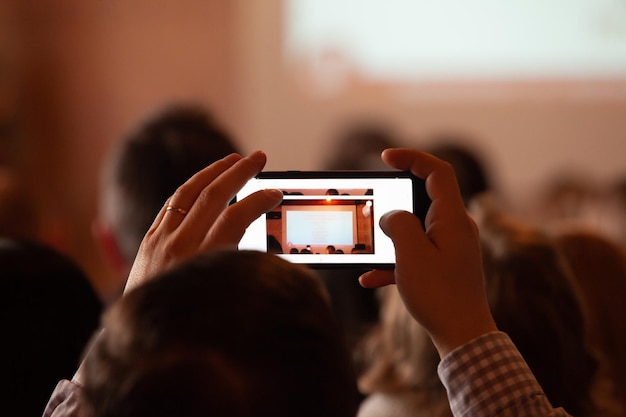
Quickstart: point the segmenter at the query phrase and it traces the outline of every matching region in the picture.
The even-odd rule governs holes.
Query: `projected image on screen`
[[[304,68],[320,77],[329,77],[336,73],[356,73],[360,78],[376,82],[440,80],[522,80],[576,78],[587,79],[624,79],[626,67],[626,3],[618,0],[552,0],[548,5],[542,0],[509,1],[497,2],[490,0],[449,0],[442,2],[423,0],[388,0],[384,2],[373,0],[345,0],[340,2],[329,0],[286,0],[284,4],[284,55],[298,64],[295,68]]]
[[[305,206],[300,210],[286,210],[285,215],[286,231],[286,237],[287,241],[295,245],[327,245],[333,243],[339,245],[353,245],[356,233],[355,224],[356,217],[353,209],[349,211],[337,210],[317,210],[317,206]]]
[[[328,195],[325,190],[284,190],[285,197],[281,205],[266,215],[267,234],[279,242],[283,253],[306,254],[310,253],[336,255],[351,253],[374,253],[373,206],[373,198],[370,190],[346,190]]]

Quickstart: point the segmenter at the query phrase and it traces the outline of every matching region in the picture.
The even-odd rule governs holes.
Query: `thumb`
[[[395,210],[397,211],[391,211],[383,215],[379,223],[382,230],[392,241],[394,245],[396,254],[396,269],[399,265],[404,265],[421,253],[421,248],[430,247],[431,243],[425,234],[420,220],[413,214],[406,211]]]
[[[416,248],[423,245],[428,240],[424,233],[420,220],[414,215],[406,211],[397,210],[388,212],[381,217],[379,224],[382,230],[392,241],[394,245],[396,262],[394,271],[384,270],[375,270],[367,272],[360,276],[359,281],[361,285],[366,288],[376,288],[395,283],[402,269],[406,270],[412,268],[412,262],[414,262],[417,254],[419,255],[423,251],[417,251]]]

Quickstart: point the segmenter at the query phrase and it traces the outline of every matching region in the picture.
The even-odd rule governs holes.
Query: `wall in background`
[[[529,197],[552,174],[565,169],[579,169],[600,180],[609,180],[626,171],[622,156],[626,148],[626,73],[620,78],[571,80],[563,79],[511,81],[496,80],[475,82],[462,81],[385,84],[371,82],[351,73],[337,78],[344,84],[334,89],[315,85],[316,77],[305,71],[295,72],[284,66],[280,9],[258,4],[244,9],[243,18],[246,22],[246,41],[241,43],[242,55],[247,61],[239,67],[250,70],[240,81],[247,91],[255,91],[255,95],[241,96],[242,106],[247,122],[244,137],[253,137],[266,149],[271,149],[278,138],[283,141],[270,163],[273,168],[291,169],[295,163],[314,168],[321,166],[328,153],[333,151],[333,139],[341,126],[348,122],[362,118],[387,122],[405,142],[418,147],[430,144],[432,137],[440,133],[450,132],[467,135],[469,142],[483,152],[492,162],[500,183],[510,197],[519,201]],[[302,159],[293,157],[301,153]]]
[[[92,277],[100,290],[105,291],[110,284],[110,274],[91,238],[91,222],[96,217],[99,167],[105,152],[142,119],[171,101],[189,100],[206,104],[224,121],[231,120],[232,48],[232,19],[230,2],[193,0],[182,2],[156,2],[149,0],[117,1],[92,1],[72,0],[57,2],[10,0],[0,4],[0,61],[2,65],[2,122],[9,121],[17,126],[12,142],[17,143],[10,162],[25,177],[42,219],[42,238],[76,258]]]

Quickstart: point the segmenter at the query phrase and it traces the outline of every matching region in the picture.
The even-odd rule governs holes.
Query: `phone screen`
[[[275,253],[291,262],[305,264],[314,268],[362,267],[391,268],[395,265],[395,253],[393,243],[382,231],[378,225],[381,216],[390,210],[405,210],[414,213],[423,220],[428,203],[425,199],[424,181],[406,172],[390,171],[331,171],[309,172],[302,171],[288,172],[263,172],[248,182],[237,195],[237,201],[258,190],[274,188],[281,190],[284,196],[281,204],[251,224],[240,241],[239,248]]]

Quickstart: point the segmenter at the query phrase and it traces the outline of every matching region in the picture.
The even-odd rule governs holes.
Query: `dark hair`
[[[626,407],[626,334],[623,330],[626,322],[626,306],[623,302],[626,298],[626,253],[622,246],[597,232],[580,228],[569,228],[557,232],[556,237],[568,260],[578,284],[582,289],[589,316],[589,337],[591,345],[599,350],[602,355],[601,372],[612,380],[616,395]]]
[[[232,139],[221,127],[216,124],[207,111],[200,107],[187,105],[177,105],[165,109],[148,120],[136,131],[122,141],[112,154],[103,176],[102,212],[112,227],[124,256],[130,263],[134,259],[140,243],[163,204],[175,191],[181,185],[194,174],[219,159],[238,150]]]
[[[127,294],[113,306],[104,319],[105,332],[97,340],[86,360],[84,393],[90,416],[98,416],[171,415],[174,408],[176,416],[219,415],[276,416],[353,416],[356,411],[356,386],[348,355],[333,317],[322,285],[311,272],[268,253],[227,251],[197,256]]]
[[[336,134],[333,151],[328,156],[328,160],[324,163],[325,169],[332,170],[356,170],[379,169],[389,169],[382,162],[380,158],[381,152],[388,148],[398,147],[398,141],[395,133],[391,127],[387,123],[363,119],[355,120],[347,124],[343,125],[341,130]]]
[[[99,323],[102,304],[84,272],[68,257],[47,246],[33,242],[0,238],[0,293],[4,297],[0,307],[0,327],[2,331],[2,360],[0,364],[0,374],[8,382],[2,392],[3,414],[18,416],[40,415],[59,379],[70,379],[76,370],[86,344]]]
[[[429,152],[435,156],[449,163],[454,169],[464,203],[467,206],[474,197],[485,192],[493,190],[493,185],[486,164],[475,150],[468,146],[452,143],[453,139],[443,137],[438,139],[439,143],[430,148]]]
[[[428,408],[433,416],[446,416],[450,414],[446,392],[437,374],[437,367],[440,361],[439,355],[426,331],[409,313],[403,303],[396,286],[389,286],[378,290],[381,299],[380,320],[378,325],[372,328],[359,347],[359,352],[365,368],[359,379],[359,387],[365,394],[410,392],[414,393],[412,402],[419,408]]]
[[[497,213],[488,213],[482,217],[477,217],[482,242],[485,285],[490,306],[498,328],[509,334],[553,405],[557,407],[564,407],[571,415],[588,416],[596,412],[593,396],[599,362],[587,342],[587,314],[580,289],[564,256],[555,240],[543,232]]]

